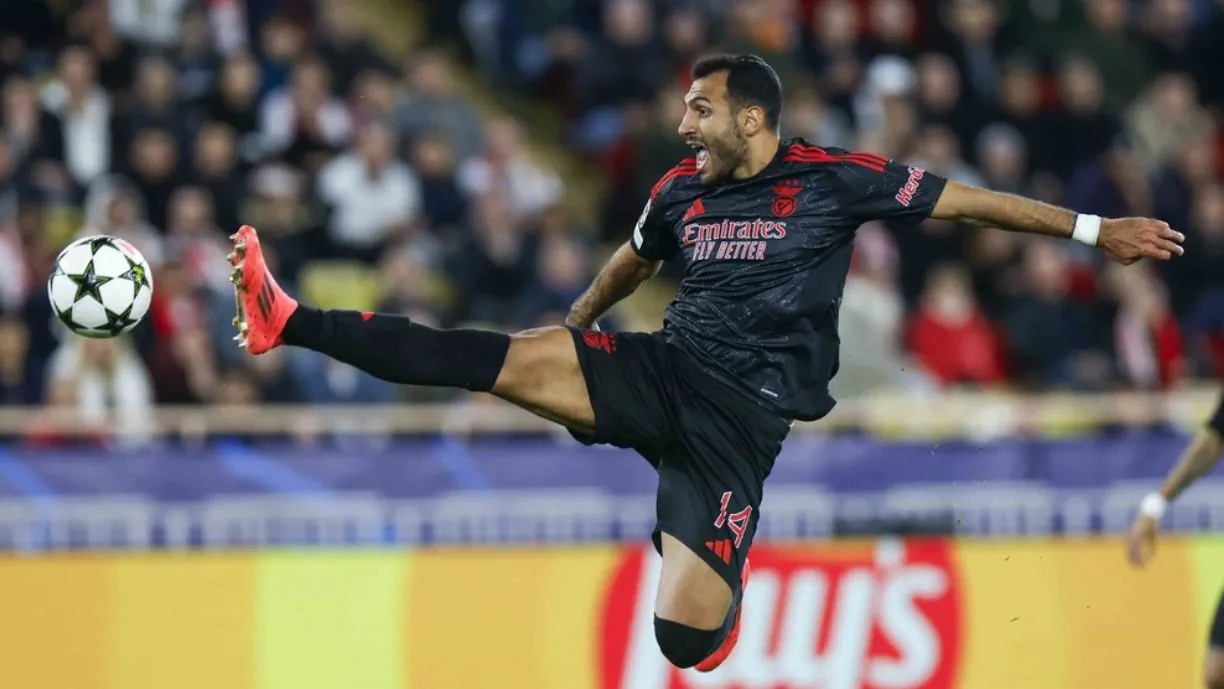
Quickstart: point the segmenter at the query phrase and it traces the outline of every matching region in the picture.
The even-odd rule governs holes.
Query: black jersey
[[[694,158],[682,162],[658,180],[635,227],[631,243],[641,257],[661,261],[681,254],[687,268],[675,299],[666,311],[664,331],[668,340],[693,356],[708,373],[741,389],[784,418],[816,421],[835,406],[827,387],[839,363],[838,311],[852,256],[854,234],[861,223],[874,219],[919,222],[930,215],[947,181],[938,176],[875,156],[817,147],[795,138],[783,140],[775,159],[755,177],[710,186],[700,182]]]
[[[1224,392],[1221,396],[1213,413],[1206,423],[1206,427],[1212,429],[1224,437]]]

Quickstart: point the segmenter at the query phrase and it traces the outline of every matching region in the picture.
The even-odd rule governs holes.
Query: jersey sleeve
[[[675,240],[664,219],[662,211],[656,203],[656,199],[652,197],[648,199],[642,211],[635,224],[631,240],[631,245],[639,256],[647,260],[655,261],[668,260],[674,255],[677,247]]]
[[[859,223],[875,220],[894,221],[916,224],[930,217],[947,183],[946,179],[919,167],[911,166],[868,154],[858,154],[828,149],[836,175],[844,186],[846,195],[843,201],[843,209],[852,220]]]
[[[679,248],[667,214],[669,190],[676,179],[683,175],[695,172],[695,166],[687,160],[670,170],[656,182],[644,207],[634,227],[631,239],[631,245],[640,257],[653,261],[664,261],[673,257]]]
[[[1223,393],[1212,415],[1209,419],[1206,425],[1209,428],[1224,436],[1224,395]]]

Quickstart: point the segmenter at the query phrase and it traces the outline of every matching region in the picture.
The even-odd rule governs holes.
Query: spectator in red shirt
[[[926,372],[943,385],[954,385],[960,383],[990,384],[1003,382],[1005,376],[998,339],[991,325],[982,313],[975,299],[967,271],[958,265],[946,264],[936,268],[929,274],[919,307],[908,325],[907,344]]]

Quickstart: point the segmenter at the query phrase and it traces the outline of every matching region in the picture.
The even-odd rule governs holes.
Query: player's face
[[[740,129],[737,114],[727,98],[725,72],[719,72],[694,81],[685,97],[686,111],[678,131],[684,141],[697,150],[697,167],[702,182],[707,184],[716,183],[728,179],[747,157],[747,142]]]

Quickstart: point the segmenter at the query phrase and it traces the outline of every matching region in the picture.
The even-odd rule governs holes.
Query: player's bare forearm
[[[1162,221],[1144,218],[1099,219],[1094,216],[1082,216],[1070,210],[1024,197],[979,188],[948,181],[932,213],[933,218],[1017,232],[1064,238],[1075,238],[1097,247],[1113,260],[1127,265],[1143,258],[1166,260],[1183,253],[1181,245],[1185,237]],[[1082,235],[1077,228],[1078,220],[1086,220],[1090,225]]]
[[[588,289],[575,301],[566,320],[567,325],[583,328],[589,328],[614,305],[632,294],[642,283],[656,275],[660,268],[662,262],[645,260],[639,256],[627,242],[619,248],[598,274]]]
[[[1077,213],[1072,211],[1038,201],[1014,195],[978,188],[949,181],[932,214],[934,218],[987,227],[994,227],[1010,231],[1068,238],[1072,237]]]
[[[1207,428],[1197,434],[1192,442],[1169,473],[1161,489],[1161,495],[1170,502],[1198,479],[1211,471],[1219,461],[1223,443],[1220,434],[1213,429]]]

